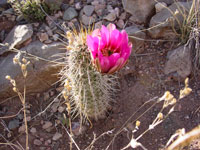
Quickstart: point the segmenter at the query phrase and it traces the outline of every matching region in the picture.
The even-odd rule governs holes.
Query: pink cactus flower
[[[92,34],[87,36],[87,41],[88,49],[90,50],[93,62],[97,68],[101,73],[106,73],[111,74],[117,71],[123,67],[126,63],[131,53],[132,45],[132,44],[128,42],[128,36],[124,29],[120,33],[120,31],[115,28],[117,27],[113,24],[110,24],[106,27],[102,25],[101,29],[95,29],[92,33]]]

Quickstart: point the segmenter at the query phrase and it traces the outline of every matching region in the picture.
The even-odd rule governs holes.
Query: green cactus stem
[[[105,113],[110,106],[110,102],[113,101],[113,97],[114,93],[118,90],[117,88],[117,77],[113,75],[104,75],[97,71],[95,67],[92,64],[91,55],[87,47],[86,42],[87,32],[82,31],[78,34],[70,32],[67,33],[67,37],[69,41],[69,45],[67,47],[68,50],[66,60],[66,65],[60,73],[65,84],[64,90],[68,89],[69,98],[72,110],[74,116],[80,115],[81,123],[88,119],[93,119],[97,120],[100,118],[104,117]]]

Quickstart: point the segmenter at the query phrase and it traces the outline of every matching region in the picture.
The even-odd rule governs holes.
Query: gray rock
[[[18,128],[20,123],[19,120],[15,119],[10,121],[9,120],[8,127],[11,131],[12,130]]]
[[[115,12],[114,11],[110,13],[106,16],[103,18],[106,19],[108,21],[115,21],[115,20],[117,17]]]
[[[0,7],[7,8],[8,5],[7,0],[0,0]]]
[[[65,11],[63,16],[63,20],[68,21],[69,21],[74,18],[78,16],[78,14],[76,10],[72,7],[69,8]]]
[[[13,8],[10,8],[2,12],[2,15],[11,14],[11,15],[15,13],[14,12]]]
[[[148,18],[150,18],[153,14],[154,12],[155,0],[122,0],[123,6],[126,12],[130,12],[128,13],[132,14],[133,18],[134,18],[134,22],[141,23],[146,23],[148,22]]]
[[[58,79],[56,75],[58,72],[60,68],[54,64],[44,60],[36,59],[34,57],[30,59],[31,63],[27,66],[28,74],[26,84],[27,90],[27,94],[30,93],[41,92],[46,90],[50,88],[52,84],[59,80]],[[11,52],[6,55],[4,55],[0,56],[0,66],[1,70],[0,73],[0,98],[3,98],[10,97],[17,94],[13,92],[11,83],[5,79],[5,75],[10,75],[12,78],[16,80],[16,82],[17,86],[20,91],[23,91],[24,84],[24,80],[19,66],[13,64],[13,57],[17,54],[15,53],[11,53]],[[62,43],[58,42],[46,45],[38,41],[34,41],[36,42],[33,42],[29,45],[21,49],[19,49],[23,52],[27,51],[25,52],[32,54],[32,55],[40,57],[47,60],[54,60],[58,58],[59,57],[51,57],[57,54],[62,53],[66,53],[66,51]],[[0,99],[0,101],[2,100],[4,99]]]
[[[161,38],[170,39],[174,39],[176,38],[176,34],[174,32],[172,28],[172,24],[173,24],[173,28],[178,29],[176,28],[180,28],[180,27],[176,20],[179,20],[180,24],[182,24],[184,18],[182,14],[178,11],[178,7],[184,12],[185,12],[187,16],[188,12],[188,11],[191,6],[191,2],[178,2],[173,4],[167,8],[162,9],[161,11],[151,18],[151,20],[149,25],[151,29],[151,30],[148,31],[151,37],[154,38]],[[172,14],[175,14],[176,11],[176,19],[173,16]],[[183,11],[184,10],[186,11]],[[154,28],[151,28],[152,27]]]
[[[90,5],[85,5],[87,6],[84,6],[83,10],[86,16],[90,17],[94,11],[94,6]]]
[[[168,59],[165,65],[164,69],[164,73],[167,75],[175,73],[175,74],[177,73],[179,78],[181,79],[185,79],[187,77],[191,74],[192,67],[191,50],[190,48],[182,46],[181,46],[171,51],[169,51],[167,57]]]
[[[89,25],[95,22],[95,20],[93,16],[89,17],[85,15],[82,15],[81,18],[82,23],[85,25]]]
[[[5,40],[3,41],[4,45],[6,43],[8,43],[9,46],[8,46],[10,49],[15,47],[18,48],[25,42],[29,40],[32,36],[33,32],[33,29],[31,24],[26,24],[28,25],[19,25],[14,27],[7,36]],[[4,53],[3,51],[0,51],[0,55]]]
[[[137,26],[131,26],[124,29],[126,30],[126,31],[129,36],[129,39],[132,43],[133,48],[134,52],[138,53],[142,51],[139,51],[140,49],[144,44],[144,40],[146,36],[146,34],[140,30]]]

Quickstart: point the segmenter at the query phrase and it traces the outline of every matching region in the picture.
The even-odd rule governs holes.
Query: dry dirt
[[[154,102],[150,102],[140,109],[138,108],[149,100],[155,97],[161,97],[167,89],[177,97],[178,97],[180,89],[184,87],[184,81],[176,81],[169,76],[164,75],[163,69],[166,59],[166,55],[173,47],[177,47],[175,43],[167,42],[146,42],[142,53],[138,54],[133,53],[127,66],[119,74],[121,87],[119,92],[116,97],[115,102],[112,103],[112,109],[108,112],[106,117],[98,121],[92,121],[93,127],[91,129],[89,125],[84,133],[75,137],[75,141],[81,150],[84,150],[92,141],[95,133],[97,137],[103,133],[110,131],[113,131],[108,135],[106,134],[97,140],[94,144],[93,150],[105,150],[109,143],[113,140],[113,142],[107,150],[119,150],[127,145],[130,141],[132,135],[131,131],[134,128],[135,120],[149,108],[153,105]],[[190,86],[193,90],[191,94],[185,98],[182,99],[177,105],[174,112],[163,122],[151,131],[142,136],[142,137],[139,141],[149,150],[158,150],[164,147],[171,136],[179,129],[184,128],[188,131],[195,127],[199,124],[200,120],[199,114],[200,102],[199,98],[200,94],[200,83],[198,75],[191,75],[190,80]],[[30,150],[69,150],[69,138],[65,130],[61,124],[56,125],[55,119],[62,118],[62,114],[57,112],[53,113],[49,110],[48,110],[43,114],[28,122],[29,128],[34,127],[37,129],[35,136],[29,132],[30,146]],[[27,100],[30,105],[30,116],[32,117],[44,110],[58,93],[55,86],[49,91],[55,91],[49,99],[45,101],[43,100],[42,93],[33,95],[27,97]],[[134,133],[134,137],[138,137],[141,133],[145,131],[155,118],[162,107],[162,102],[153,107],[140,118],[141,124],[138,131]],[[11,114],[15,114],[22,108],[20,101],[15,98],[10,98],[0,105],[2,110],[6,108],[7,110],[3,117]],[[12,133],[11,137],[6,139],[14,143],[20,142],[24,147],[25,143],[25,134],[19,134],[16,128]],[[41,128],[41,121],[50,121],[54,124],[49,132]],[[51,139],[56,132],[62,133],[63,137],[56,141],[51,140],[51,143],[45,144],[46,140]],[[0,125],[0,134],[6,137],[8,133],[1,123]],[[190,150],[195,150],[200,149],[200,143],[197,139]],[[33,145],[33,142],[36,138],[43,142],[40,146]],[[0,145],[0,150],[8,150],[12,149],[10,146]],[[0,121],[4,120],[7,126],[10,118],[0,120]],[[0,142],[5,142],[5,140],[0,136]],[[120,131],[121,131],[117,136],[113,136]],[[73,150],[77,149],[73,144]],[[130,118],[127,124],[124,123]],[[136,150],[140,150],[142,148],[136,148]],[[63,112],[67,115],[67,111]],[[132,116],[135,112],[136,114]]]

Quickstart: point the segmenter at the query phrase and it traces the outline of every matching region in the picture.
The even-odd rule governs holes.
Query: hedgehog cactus
[[[89,43],[90,45],[87,44],[88,38],[92,42],[91,36],[90,38],[90,32],[82,31],[80,33],[74,32],[67,32],[67,37],[69,43],[67,47],[68,50],[66,60],[66,64],[65,68],[61,71],[62,79],[65,83],[65,87],[64,89],[66,94],[66,89],[68,94],[68,98],[72,107],[72,111],[76,115],[80,115],[81,123],[87,119],[98,119],[104,116],[109,107],[110,101],[112,101],[113,95],[117,91],[116,86],[117,85],[116,76],[109,74],[102,74],[97,67],[98,64],[94,63],[93,53],[91,47],[92,43]],[[118,69],[122,66],[123,66],[128,57],[126,55],[126,60],[120,61],[121,64],[114,62],[118,65]],[[114,67],[115,66],[110,66],[110,69]],[[99,67],[103,69],[103,66]],[[120,47],[118,44],[118,48]],[[100,38],[99,41],[100,43]]]

